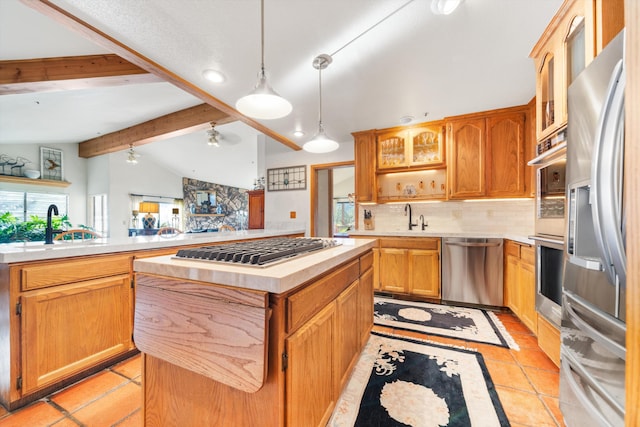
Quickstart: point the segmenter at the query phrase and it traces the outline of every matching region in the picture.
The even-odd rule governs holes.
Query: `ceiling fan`
[[[241,138],[237,135],[233,133],[228,133],[222,134],[217,130],[215,128],[215,122],[210,122],[211,126],[211,129],[207,130],[208,144],[209,146],[213,146],[219,148],[223,143],[229,145],[234,145],[240,142]]]

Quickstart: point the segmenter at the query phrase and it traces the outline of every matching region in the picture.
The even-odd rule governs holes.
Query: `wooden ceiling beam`
[[[136,83],[158,82],[162,81],[159,77],[145,70],[114,54],[106,54],[102,55],[89,55],[70,57],[45,58],[24,60],[0,60],[0,95],[69,90],[121,85]]]
[[[98,29],[58,6],[49,0],[19,0],[25,5],[49,17],[62,25],[79,33],[98,45],[161,78],[166,81],[171,83],[231,117],[242,122],[288,147],[294,150],[301,150],[301,147],[289,139],[258,122],[242,114],[227,104],[171,71]]]
[[[128,149],[130,145],[138,146],[204,129],[210,126],[210,121],[220,125],[236,121],[235,119],[208,104],[202,104],[159,117],[137,125],[79,143],[79,157],[88,158]]]

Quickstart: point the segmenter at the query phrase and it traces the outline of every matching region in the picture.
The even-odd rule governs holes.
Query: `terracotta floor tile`
[[[116,424],[115,426],[120,427],[139,427],[143,426],[142,410],[138,410],[129,416],[121,422]]]
[[[8,414],[8,412],[1,404],[0,406],[0,418],[1,418]]]
[[[559,373],[552,371],[544,370],[528,367],[523,367],[524,371],[527,377],[531,382],[538,393],[554,397],[559,397]]]
[[[141,358],[140,353],[112,367],[111,370],[125,376],[130,379],[136,379],[141,376]]]
[[[141,407],[141,387],[133,382],[128,383],[114,390],[92,403],[73,413],[72,416],[86,425],[94,427],[111,426],[123,420]]]
[[[513,351],[512,354],[516,361],[523,366],[532,367],[539,369],[547,370],[555,372],[559,372],[558,368],[541,349],[533,349],[525,348],[518,351]]]
[[[32,427],[43,427],[48,426],[64,418],[66,416],[49,404],[43,401],[38,401],[24,408],[14,412],[6,417],[0,420],[0,427],[23,427],[27,426]]]
[[[543,427],[556,427],[556,423],[542,402],[537,398],[536,394],[524,392],[516,389],[499,386],[496,387],[501,402],[504,409],[510,422],[523,424],[528,426]]]
[[[517,333],[511,333],[511,335],[520,348],[532,348],[539,349],[538,344],[537,337],[533,335],[529,334]]]
[[[512,334],[515,333],[522,333],[530,335],[533,335],[532,331],[526,326],[523,323],[519,322],[504,322],[505,327],[506,327],[508,332]]]
[[[504,313],[494,312],[494,313],[503,323],[506,322],[516,322],[520,323],[519,319],[514,315],[510,313]]]
[[[415,338],[421,340],[425,340],[441,344],[453,346],[465,346],[465,341],[452,338],[430,335],[423,333],[415,331],[411,331],[395,329],[394,334],[403,336],[411,338]]]
[[[559,406],[559,399],[557,398],[546,396],[541,396],[542,401],[547,407],[549,411],[552,415],[560,427],[565,427],[563,416]]]
[[[72,420],[68,418],[67,418],[62,419],[62,420],[51,425],[51,427],[78,427],[78,424]]]
[[[72,413],[82,407],[94,401],[107,392],[127,382],[128,380],[119,375],[109,371],[101,371],[101,372],[69,387],[53,395],[51,400],[70,413]]]
[[[489,359],[485,359],[485,364],[486,364],[494,384],[509,387],[528,392],[536,392],[519,365],[515,363],[509,363],[497,361]]]
[[[392,334],[394,333],[394,329],[391,327],[376,325],[374,325],[372,330],[376,332],[384,333],[388,334]]]
[[[513,363],[514,359],[511,353],[512,351],[506,348],[501,347],[487,344],[475,343],[469,343],[469,346],[477,349],[484,357],[485,361],[490,359],[504,362],[508,362]]]

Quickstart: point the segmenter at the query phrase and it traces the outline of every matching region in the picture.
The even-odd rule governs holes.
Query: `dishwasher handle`
[[[468,242],[449,242],[445,241],[445,245],[451,246],[472,247],[498,247],[502,245],[502,242],[490,242],[486,243]]]

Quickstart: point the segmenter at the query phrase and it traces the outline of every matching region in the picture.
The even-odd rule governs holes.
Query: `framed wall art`
[[[306,189],[306,166],[298,166],[268,169],[267,172],[267,191],[303,190]]]
[[[61,181],[64,181],[63,168],[63,152],[62,150],[44,147],[40,147],[41,175],[42,179]]]

